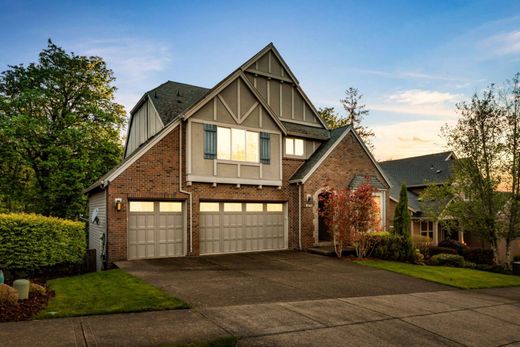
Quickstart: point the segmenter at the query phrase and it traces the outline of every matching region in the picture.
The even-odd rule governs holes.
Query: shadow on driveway
[[[294,251],[278,251],[276,252],[248,253],[209,256],[127,261],[116,263],[121,269],[188,302],[195,307],[212,307],[264,303],[356,297],[392,294],[398,294],[447,290],[452,288],[398,274],[354,264],[347,260]]]

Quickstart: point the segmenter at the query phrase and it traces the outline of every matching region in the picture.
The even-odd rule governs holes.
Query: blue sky
[[[115,73],[118,89],[117,100],[130,109],[144,92],[169,79],[207,87],[211,87],[268,43],[273,42],[298,78],[303,88],[316,106],[334,106],[342,113],[339,101],[348,86],[360,88],[370,112],[365,123],[376,132],[376,159],[397,158],[444,150],[438,128],[456,121],[455,103],[494,82],[501,83],[520,69],[520,1],[232,1],[62,1],[37,2],[0,0],[0,70],[5,70],[7,65],[34,61],[48,38],[66,49],[77,53],[103,56]]]

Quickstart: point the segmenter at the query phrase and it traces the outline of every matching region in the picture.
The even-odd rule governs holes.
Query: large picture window
[[[259,162],[259,133],[245,130],[232,128],[218,127],[217,130],[217,158],[224,160]]]
[[[433,239],[433,222],[424,220],[423,219],[420,223],[420,232],[421,236],[428,237],[431,239]]]
[[[285,141],[285,155],[303,156],[304,154],[304,140],[302,139],[290,138],[286,138]]]
[[[376,218],[379,222],[380,229],[384,227],[385,209],[385,207],[384,195],[382,192],[378,192],[373,194],[373,199],[377,207]]]

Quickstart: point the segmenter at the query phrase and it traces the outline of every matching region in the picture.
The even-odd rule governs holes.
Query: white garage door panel
[[[149,212],[133,211],[129,211],[128,224],[128,259],[144,259],[151,258],[180,256],[184,255],[183,223],[183,212],[160,212],[160,202],[153,202],[153,211]],[[152,209],[149,204],[148,208]]]
[[[270,212],[267,211],[267,204],[255,204],[262,206],[261,211],[249,212],[246,211],[246,203],[241,203],[242,211],[236,211],[228,212],[224,211],[224,203],[218,203],[219,206],[218,211],[205,212],[201,208],[200,217],[200,250],[201,254],[211,254],[241,252],[267,250],[274,250],[287,248],[287,242],[284,211]]]

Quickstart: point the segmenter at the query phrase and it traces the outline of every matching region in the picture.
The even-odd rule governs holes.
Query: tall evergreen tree
[[[393,225],[394,227],[393,232],[397,235],[408,237],[410,236],[410,222],[411,224],[410,216],[408,210],[408,206],[407,189],[405,184],[402,183],[399,197],[399,201],[396,206],[394,214],[394,218]]]

